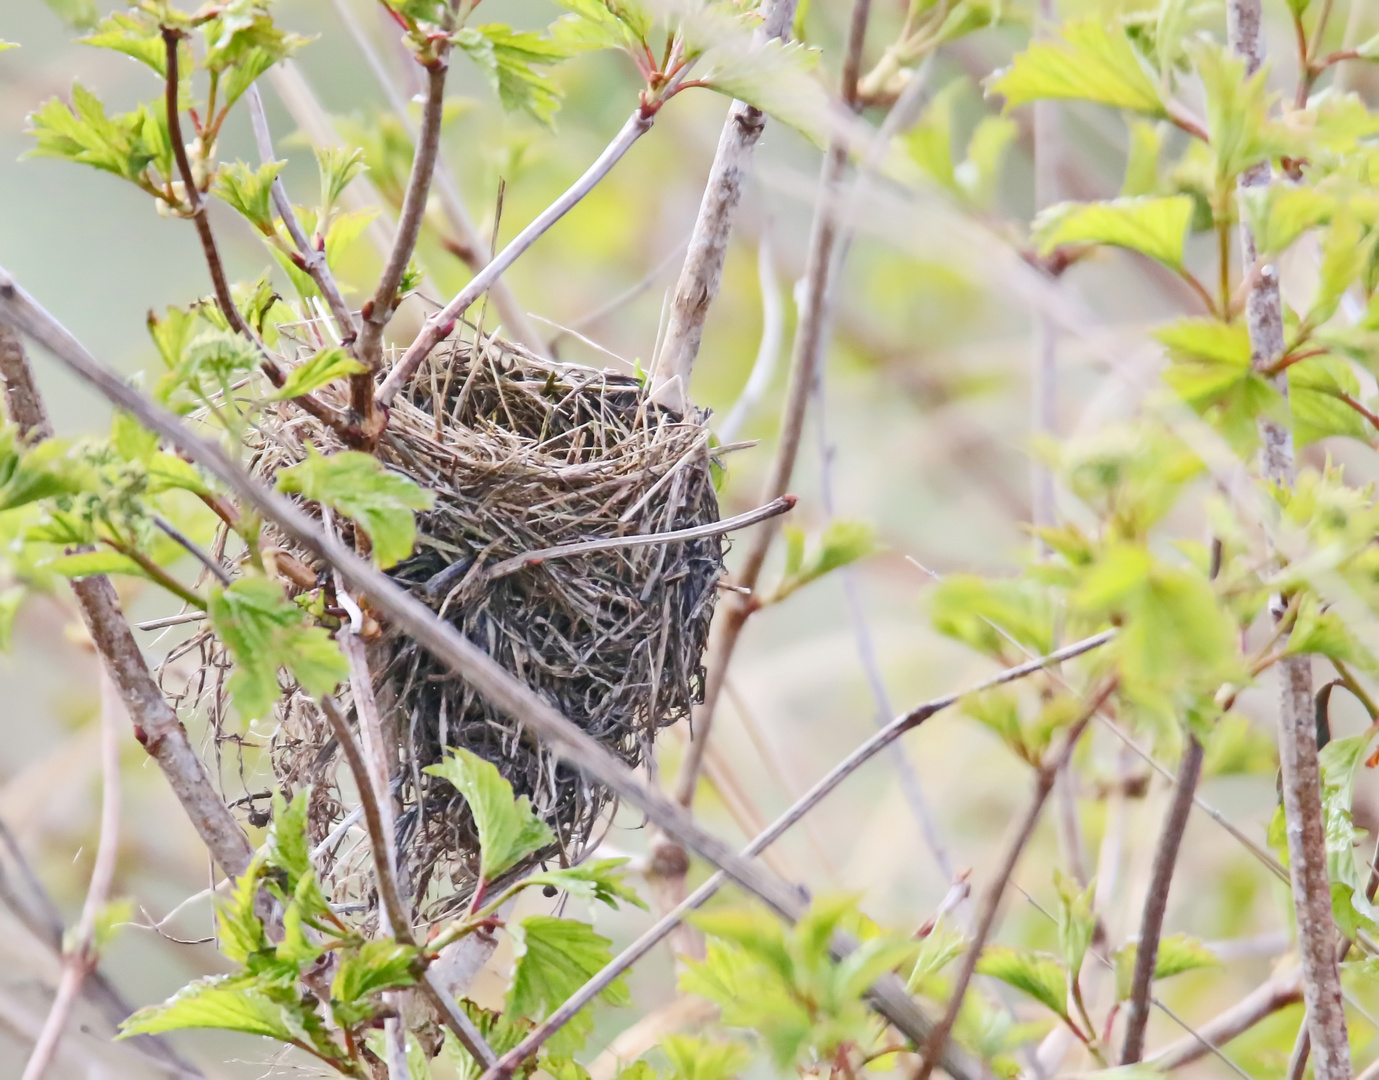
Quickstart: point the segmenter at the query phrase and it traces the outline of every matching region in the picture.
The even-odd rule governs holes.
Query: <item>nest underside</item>
[[[390,576],[631,767],[648,760],[656,730],[687,717],[703,691],[702,658],[723,563],[719,536],[550,558],[493,576],[498,564],[544,549],[592,540],[672,531],[716,521],[719,513],[709,463],[708,431],[699,415],[682,417],[651,403],[638,380],[606,371],[544,362],[513,346],[487,338],[445,342],[394,403],[377,455],[386,465],[435,493],[433,508],[418,515],[415,554],[390,570]],[[588,844],[610,794],[560,762],[517,722],[494,708],[411,639],[385,625],[368,649],[374,688],[390,752],[401,871],[419,919],[437,919],[465,900],[473,885],[478,843],[466,805],[450,783],[423,772],[453,748],[465,748],[494,763],[519,795],[527,795],[558,838],[531,861],[576,860]],[[357,799],[327,723],[312,699],[289,691],[277,713],[270,754],[282,786],[313,785],[311,828],[315,844],[330,836]],[[332,432],[294,410],[283,408],[263,418],[250,467],[264,479],[303,458],[308,441],[325,454],[345,449]],[[324,854],[323,870],[337,901],[368,908],[373,887],[366,847],[345,833]],[[209,636],[202,641],[201,695],[219,698],[224,679],[206,675],[225,661]],[[278,536],[265,538],[315,567],[311,555]],[[336,517],[333,524],[344,541],[356,541],[349,521]]]

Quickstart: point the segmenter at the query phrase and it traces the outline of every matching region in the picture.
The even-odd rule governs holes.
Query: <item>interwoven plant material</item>
[[[648,759],[656,730],[687,717],[703,689],[702,658],[722,567],[721,536],[613,547],[528,561],[521,557],[562,545],[683,530],[718,520],[707,428],[698,414],[682,417],[650,402],[638,379],[605,371],[544,362],[511,345],[487,338],[446,343],[395,401],[376,456],[436,495],[433,508],[418,515],[416,551],[389,573],[560,711],[633,767]],[[369,645],[369,661],[393,773],[401,870],[421,918],[440,917],[471,891],[477,842],[465,803],[448,782],[423,772],[457,746],[493,762],[550,825],[558,840],[535,859],[576,859],[587,844],[610,795],[560,763],[517,723],[489,705],[408,638],[383,625]],[[279,784],[314,784],[312,827],[317,842],[329,836],[353,800],[347,771],[324,718],[310,699],[296,693],[280,705],[271,756]],[[265,480],[305,457],[307,442],[326,454],[346,448],[316,422],[286,412],[266,418],[250,465]],[[366,900],[371,887],[366,852],[335,843],[324,854],[338,901]],[[307,554],[269,535],[265,538],[320,571]],[[332,611],[348,606],[322,574]],[[351,523],[337,516],[332,523],[346,540],[354,538]]]

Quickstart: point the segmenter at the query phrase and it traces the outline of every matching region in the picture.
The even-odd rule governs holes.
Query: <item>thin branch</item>
[[[682,542],[728,533],[786,513],[796,506],[797,497],[787,494],[765,505],[739,515],[703,525],[660,533],[640,534],[579,542],[537,550],[513,557],[497,564],[487,571],[487,580],[494,580],[511,574],[520,569],[555,559],[571,557],[603,551]]]
[[[280,177],[275,177],[271,189],[274,206],[297,250],[302,267],[319,289],[336,321],[342,342],[353,351],[353,346],[359,327],[322,252],[313,245],[301,225]],[[249,107],[252,126],[261,162],[266,165],[276,160],[265,110],[258,88],[254,83],[245,93]]]
[[[120,785],[119,707],[113,687],[107,683],[102,687],[101,726],[102,797],[99,840],[91,877],[81,915],[68,948],[64,950],[61,977],[53,1004],[23,1074],[23,1080],[41,1080],[51,1063],[68,1022],[71,1010],[87,977],[95,970],[98,958],[95,946],[96,922],[108,900],[116,866],[119,843]]]
[[[1350,1080],[1352,1069],[1340,977],[1333,944],[1335,933],[1327,865],[1326,828],[1321,802],[1320,775],[1313,706],[1311,659],[1307,656],[1288,656],[1277,665],[1280,688],[1280,752],[1289,861],[1303,975],[1303,984],[1317,1080]],[[1246,316],[1254,365],[1265,366],[1284,354],[1285,340],[1277,267],[1266,265],[1247,295]],[[1228,0],[1227,33],[1230,50],[1244,58],[1246,74],[1251,76],[1263,66],[1265,51],[1260,0]],[[1264,479],[1286,489],[1295,483],[1295,462],[1290,430],[1270,417],[1260,415]],[[1237,185],[1242,192],[1271,183],[1271,164],[1266,160],[1241,175]],[[1241,224],[1242,266],[1253,266],[1257,256],[1252,232]],[[1275,389],[1287,397],[1286,376],[1274,377]],[[1270,607],[1282,610],[1285,605],[1271,603]]]
[[[1222,1046],[1278,1011],[1302,1000],[1301,972],[1295,969],[1271,979],[1257,988],[1239,1002],[1197,1029],[1195,1034],[1179,1040],[1149,1059],[1148,1063],[1165,1072],[1192,1063],[1210,1052],[1212,1046]]]
[[[843,759],[740,852],[743,858],[759,856],[862,766],[902,736],[969,695],[1015,681],[1094,650],[1110,641],[1114,635],[1108,632],[1075,643],[1058,652],[1002,672],[972,688],[927,702],[892,720]],[[688,913],[701,906],[729,881],[721,870],[667,913],[585,984],[500,1061],[497,1068],[489,1071],[482,1080],[496,1080],[511,1073],[630,967],[672,932]]]
[[[653,375],[653,396],[682,413],[688,401],[688,390],[708,311],[719,293],[728,244],[746,178],[752,166],[755,149],[766,126],[766,114],[744,102],[734,100],[725,119],[690,242],[688,254],[678,280],[671,305],[668,325]],[[759,48],[773,40],[788,40],[797,0],[767,0],[761,7],[762,21],[753,32],[753,46]]]
[[[1034,790],[1024,813],[1012,826],[1001,861],[979,904],[975,928],[954,982],[947,1008],[923,1048],[923,1059],[912,1080],[926,1080],[940,1061],[985,944],[994,926],[1007,885],[1031,836],[1059,771],[1069,759],[1083,731],[1115,689],[1116,681],[1110,678],[1091,697],[1081,716],[1068,728],[1061,748],[1036,769]]]
[[[254,851],[244,832],[221,799],[178,718],[164,698],[143,657],[122,612],[115,589],[106,576],[92,576],[72,583],[85,623],[133,723],[136,737],[157,763],[214,859],[231,875],[241,875],[250,862]],[[6,407],[27,438],[42,438],[51,434],[51,426],[24,350],[12,327],[7,325],[0,332],[0,375],[5,379]]]
[[[1152,984],[1157,964],[1159,945],[1168,897],[1184,832],[1187,826],[1204,759],[1204,747],[1195,736],[1189,735],[1177,776],[1172,800],[1156,850],[1140,928],[1125,1035],[1120,1065],[1131,1065],[1140,1061],[1143,1055]]]
[[[466,208],[454,175],[443,155],[438,155],[433,176],[435,193],[448,227],[454,235],[441,238],[442,246],[462,260],[474,273],[483,268],[492,258],[492,248],[477,230]],[[334,7],[340,20],[355,43],[414,147],[420,138],[406,101],[384,65],[363,27],[345,0],[334,0]],[[505,281],[500,280],[491,285],[490,294],[507,335],[542,357],[549,357],[549,351],[546,343]]]
[[[761,500],[764,504],[787,493],[799,451],[809,400],[813,392],[823,348],[830,290],[830,271],[840,228],[839,188],[848,162],[848,145],[839,137],[833,140],[823,160],[804,276],[803,297],[792,350],[787,390],[777,448]],[[711,737],[717,702],[743,626],[755,607],[745,596],[730,594],[718,607],[705,664],[706,675],[703,702],[694,709],[691,740],[675,783],[675,797],[683,807],[692,804],[706,741]],[[862,51],[870,10],[870,0],[854,0],[842,82],[842,99],[855,107]],[[777,528],[769,524],[753,532],[734,584],[754,592]]]
[[[651,128],[655,119],[655,112],[644,112],[639,106],[599,157],[573,185],[524,229],[500,252],[443,308],[428,318],[421,332],[400,358],[379,389],[376,398],[380,405],[387,406],[437,344],[450,333],[456,320],[493,285],[512,264],[601,181],[637,140]]]
[[[233,580],[223,567],[197,544],[160,515],[154,515],[153,520],[156,527],[200,562],[223,586],[228,587]]]
[[[366,302],[361,313],[363,322],[359,344],[360,359],[370,371],[351,377],[351,404],[366,431],[373,431],[374,373],[381,367],[383,333],[392,316],[399,286],[414,252],[423,222],[439,150],[440,134],[444,110],[444,93],[448,68],[448,46],[443,45],[438,56],[427,63],[427,94],[421,129],[391,251],[372,299]]]
[[[253,479],[216,444],[189,430],[178,418],[131,387],[92,356],[0,268],[0,318],[35,338],[65,367],[204,468],[289,537],[331,564],[356,593],[367,595],[375,611],[412,638],[495,707],[521,723],[554,754],[619,799],[643,811],[650,823],[730,876],[787,921],[796,921],[807,911],[807,903],[796,888],[742,859],[725,842],[701,829],[685,810],[640,776],[427,607],[341,543],[292,502]],[[921,1042],[932,1024],[894,976],[878,979],[867,992],[870,1005],[910,1039]],[[955,1080],[965,1080],[973,1074],[951,1055],[945,1066]],[[855,946],[845,940],[836,943],[839,955],[848,955]]]

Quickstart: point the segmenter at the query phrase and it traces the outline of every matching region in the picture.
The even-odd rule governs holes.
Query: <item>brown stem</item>
[[[556,756],[623,801],[643,811],[652,825],[719,868],[784,919],[795,922],[807,912],[807,902],[797,888],[739,857],[727,843],[703,830],[686,811],[558,711],[445,620],[335,538],[295,504],[251,477],[216,444],[191,431],[183,422],[102,365],[0,267],[0,318],[36,339],[69,370],[152,431],[160,434],[292,539],[334,567],[354,592],[368,596],[374,608],[500,711],[521,723]],[[870,1006],[914,1042],[924,1041],[932,1024],[893,975],[877,979],[866,993]],[[956,1080],[967,1080],[972,1072],[954,1064],[951,1056],[944,1066]],[[840,956],[850,955],[856,945],[842,939],[834,944]]]
[[[364,305],[359,347],[360,360],[370,369],[351,378],[351,407],[366,433],[374,429],[374,376],[381,366],[383,333],[392,316],[398,289],[414,252],[424,218],[439,150],[447,70],[447,51],[443,48],[439,56],[427,64],[427,95],[419,138],[391,252],[372,298]]]
[[[1121,1060],[1121,1066],[1135,1064],[1142,1059],[1150,1005],[1150,997],[1158,956],[1159,945],[1169,892],[1176,867],[1178,854],[1191,811],[1204,757],[1203,745],[1196,737],[1190,735],[1176,778],[1173,797],[1155,853],[1148,892],[1142,916]]]
[[[1350,1080],[1352,1071],[1338,965],[1335,958],[1333,921],[1313,703],[1310,656],[1288,656],[1277,665],[1280,688],[1280,753],[1292,892],[1297,918],[1304,991],[1317,1080]],[[1249,291],[1245,307],[1254,366],[1262,368],[1283,354],[1285,346],[1282,307],[1277,269],[1266,264]],[[1228,41],[1232,51],[1244,58],[1247,76],[1259,71],[1264,61],[1261,0],[1228,0]],[[1296,476],[1292,439],[1287,428],[1266,417],[1260,417],[1264,479],[1290,489]],[[1237,184],[1241,190],[1270,184],[1271,168],[1267,161],[1242,174]],[[1254,264],[1257,252],[1250,229],[1241,227],[1242,266]],[[1286,397],[1286,376],[1276,376],[1274,386]]]
[[[136,737],[163,772],[208,850],[225,872],[238,877],[246,869],[254,853],[246,835],[218,795],[183,726],[162,695],[122,613],[114,587],[104,575],[73,582],[72,587],[91,637],[132,721]],[[6,405],[26,438],[42,438],[51,434],[51,426],[24,350],[12,327],[0,327],[0,376],[4,377]]]
[[[1301,973],[1295,969],[1271,979],[1253,991],[1239,1002],[1197,1029],[1195,1033],[1179,1040],[1148,1060],[1160,1071],[1169,1071],[1192,1063],[1238,1036],[1270,1016],[1302,999]]]
[[[1034,790],[1023,814],[1012,826],[998,869],[979,902],[975,927],[957,974],[946,1010],[922,1048],[923,1059],[910,1080],[926,1080],[939,1063],[986,942],[994,926],[1007,885],[1032,834],[1059,771],[1070,758],[1079,738],[1096,713],[1115,689],[1116,683],[1113,678],[1093,693],[1079,718],[1069,727],[1061,748],[1036,768]]]

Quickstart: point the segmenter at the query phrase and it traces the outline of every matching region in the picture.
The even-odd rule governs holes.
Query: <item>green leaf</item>
[[[568,48],[587,49],[620,49],[635,54],[647,45],[654,25],[654,18],[650,9],[637,0],[556,0],[569,13],[550,27],[553,39]]]
[[[1136,119],[1129,122],[1130,144],[1127,156],[1125,175],[1120,194],[1122,199],[1157,195],[1160,187],[1159,162],[1164,136],[1162,123]]]
[[[1202,80],[1206,98],[1206,119],[1217,189],[1228,194],[1239,174],[1276,153],[1291,149],[1280,130],[1269,118],[1269,98],[1264,67],[1247,79],[1243,60],[1233,55],[1220,45],[1198,38],[1187,47]]]
[[[167,72],[167,53],[158,20],[143,12],[121,13],[117,12],[100,21],[92,33],[80,40],[85,44],[122,53],[146,65],[161,79],[165,79]],[[183,48],[179,59],[189,59],[189,50]],[[91,9],[94,16],[94,2]]]
[[[1326,356],[1318,356],[1294,363],[1287,370],[1290,409],[1295,439],[1300,447],[1330,436],[1348,436],[1368,443],[1375,433],[1369,424],[1346,400],[1358,401],[1362,393],[1358,377],[1348,361]]]
[[[267,236],[276,235],[276,216],[272,202],[272,184],[286,162],[278,161],[262,165],[256,169],[241,162],[224,165],[219,169],[212,192],[237,211],[257,230]]]
[[[407,477],[390,471],[374,456],[356,451],[344,451],[328,456],[321,455],[308,443],[306,460],[278,472],[277,490],[298,494],[327,506],[354,519],[369,534],[376,563],[384,569],[412,554],[416,529],[414,511],[429,509],[435,497]]]
[[[573,867],[540,872],[522,880],[523,887],[550,886],[568,893],[577,899],[601,902],[617,910],[620,901],[625,901],[645,910],[647,906],[632,888],[626,884],[624,867],[630,860],[623,858],[593,860]]]
[[[1035,40],[1025,51],[1016,55],[1010,67],[992,77],[987,92],[1004,96],[1007,109],[1039,99],[1078,99],[1155,115],[1165,115],[1165,109],[1156,84],[1146,70],[1123,28],[1107,19],[1096,18],[1072,22],[1061,28],[1059,40]]]
[[[175,403],[183,410],[203,404],[216,394],[232,395],[231,386],[241,377],[257,369],[260,363],[260,356],[254,344],[237,333],[220,329],[208,329],[189,341],[179,363],[158,381],[153,394],[164,403]]]
[[[804,555],[803,534],[792,537],[785,575],[772,596],[773,601],[782,600],[797,590],[835,570],[867,557],[878,550],[874,526],[867,523],[847,520],[835,520],[829,524],[813,549]],[[787,534],[799,531],[787,528]]]
[[[1329,220],[1336,207],[1336,198],[1310,185],[1276,182],[1267,186],[1241,190],[1240,198],[1255,239],[1256,248],[1260,255],[1278,255],[1287,250],[1305,233]]]
[[[986,116],[982,118],[973,132],[968,144],[965,160],[956,169],[955,180],[972,205],[982,209],[990,209],[995,202],[1001,167],[1007,151],[1018,136],[1019,125],[1014,121],[1003,117]]]
[[[817,51],[797,42],[782,42],[776,39],[758,43],[747,27],[739,25],[736,33],[726,27],[712,34],[712,42],[700,58],[694,70],[695,78],[717,92],[752,105],[773,119],[800,132],[819,146],[827,141],[828,96],[821,83],[812,73],[818,59]]]
[[[1189,195],[1166,197],[1141,197],[1089,203],[1065,202],[1051,207],[1039,214],[1032,227],[1032,234],[1041,254],[1048,254],[1060,245],[1086,243],[1121,247],[1141,253],[1176,270],[1182,268],[1184,238],[1193,214],[1193,200]]]
[[[1375,231],[1363,229],[1351,214],[1344,213],[1335,215],[1330,226],[1322,235],[1322,262],[1317,295],[1306,317],[1308,326],[1318,326],[1330,319],[1335,312],[1343,295],[1370,264],[1375,244]]]
[[[1028,950],[999,946],[988,946],[983,952],[976,968],[977,972],[997,979],[1034,998],[1065,1020],[1069,1020],[1066,1001],[1068,992],[1067,973],[1063,966],[1052,957]]]
[[[284,384],[271,397],[276,400],[285,400],[310,393],[335,380],[367,371],[367,367],[352,357],[341,347],[332,346],[323,349],[310,358],[288,371]]]
[[[323,218],[330,218],[345,190],[356,177],[368,170],[364,150],[354,147],[315,147],[313,149],[317,160],[321,192],[321,203],[320,212]]]
[[[225,589],[212,588],[208,610],[214,628],[234,658],[236,669],[228,685],[235,704],[246,721],[267,715],[280,694],[277,672],[281,666],[291,672],[306,693],[315,697],[331,692],[349,673],[348,664],[325,629],[308,624],[300,608],[291,602],[276,583],[260,577],[242,577]]]
[[[486,881],[491,881],[532,854],[554,842],[554,835],[546,824],[537,817],[527,797],[514,798],[511,785],[490,762],[463,748],[455,748],[443,762],[427,767],[424,771],[449,781],[464,798],[474,819],[480,842],[480,877]]]
[[[0,591],[0,652],[9,652],[13,643],[13,632],[19,610],[28,591],[23,585],[13,585]]]
[[[1176,934],[1160,938],[1153,979],[1158,980],[1193,970],[1220,965],[1213,952],[1198,940],[1182,934]],[[1116,974],[1117,1000],[1128,1000],[1132,989],[1133,973],[1137,955],[1137,943],[1131,942],[1116,951],[1114,958]]]
[[[507,1008],[516,1014],[534,1020],[541,1020],[562,1004],[612,959],[610,942],[584,923],[546,916],[531,916],[508,926],[516,961],[512,982],[507,997]],[[603,991],[602,998],[615,1006],[631,1004],[625,983],[619,978]]]
[[[331,1009],[340,1024],[355,1024],[373,1014],[372,997],[386,990],[412,986],[416,981],[415,969],[418,953],[417,948],[389,939],[367,941],[356,950],[345,950],[331,986]]]
[[[540,123],[549,127],[560,102],[560,92],[555,83],[538,69],[551,66],[569,58],[576,49],[560,40],[530,32],[517,32],[505,24],[461,28],[453,37],[455,44],[471,58],[498,95],[504,109],[511,112],[524,112]]]
[[[752,1060],[751,1049],[743,1043],[714,1041],[686,1035],[668,1035],[660,1043],[677,1080],[731,1080],[742,1072]]]
[[[228,959],[243,964],[254,954],[269,947],[262,920],[258,916],[256,905],[260,879],[266,860],[266,853],[259,852],[244,873],[236,880],[234,889],[229,898],[216,904],[217,925],[220,951]]]
[[[125,555],[112,551],[81,552],[59,556],[48,561],[44,564],[47,569],[66,578],[77,580],[92,576],[116,574],[139,578],[147,578],[146,571],[136,561]]]
[[[1035,582],[1025,579],[988,580],[974,575],[953,574],[945,577],[933,590],[929,599],[930,616],[935,629],[989,656],[1000,657],[1012,648],[1008,635],[1018,644],[1041,655],[1051,652],[1054,633],[1054,609],[1047,590]]]
[[[31,446],[22,445],[17,426],[7,425],[0,429],[0,511],[8,510],[64,495],[74,495],[91,488],[95,483],[94,471],[81,455],[79,447],[74,447],[67,440],[48,439]]]
[[[1078,890],[1076,882],[1055,870],[1054,881],[1059,900],[1058,911],[1059,944],[1070,979],[1076,980],[1096,928],[1096,916],[1092,906],[1095,892],[1095,883],[1090,883],[1085,890]]]
[[[1302,597],[1296,620],[1287,637],[1284,651],[1284,655],[1321,655],[1346,664],[1355,664],[1370,672],[1379,670],[1379,662],[1350,629],[1337,611],[1330,608],[1322,608],[1315,595],[1306,592]]]
[[[300,1005],[286,1003],[268,995],[244,978],[221,976],[194,982],[164,1003],[139,1010],[121,1024],[120,1038],[196,1028],[214,1028],[273,1038],[286,1043],[307,1044],[314,1042],[307,1030],[315,1021]]]
[[[75,29],[85,29],[95,25],[100,17],[96,0],[43,0],[47,7],[68,26]]]
[[[967,940],[960,931],[945,929],[937,925],[920,943],[920,947],[913,967],[907,979],[907,990],[912,993],[921,991],[926,980],[935,975],[966,951]]]
[[[158,127],[165,124],[144,107],[122,116],[107,117],[102,102],[78,83],[74,83],[72,107],[54,98],[29,115],[29,133],[36,139],[31,155],[63,158],[108,172],[147,188],[146,170],[162,158],[158,141]]]

